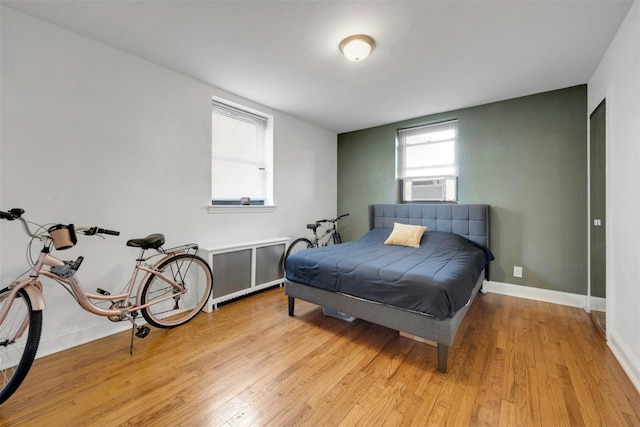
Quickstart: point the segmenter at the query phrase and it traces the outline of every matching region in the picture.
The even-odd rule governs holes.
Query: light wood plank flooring
[[[640,395],[629,381],[584,310],[494,294],[480,295],[473,304],[450,351],[449,372],[443,375],[436,371],[436,348],[399,336],[397,332],[359,320],[351,323],[325,316],[317,306],[297,300],[295,318],[287,317],[286,297],[280,287],[227,304],[214,313],[202,313],[190,324],[171,330],[154,329],[146,339],[136,339],[134,356],[128,354],[128,333],[118,334],[37,360],[20,390],[0,408],[0,425],[199,426],[373,426],[377,425],[526,426],[640,426]]]

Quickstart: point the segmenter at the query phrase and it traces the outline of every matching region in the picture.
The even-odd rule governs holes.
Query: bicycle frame
[[[82,308],[94,314],[107,317],[112,316],[125,316],[131,313],[185,293],[185,288],[163,274],[156,268],[164,261],[179,254],[186,253],[191,249],[197,249],[196,243],[177,247],[143,258],[145,250],[142,249],[134,267],[134,273],[128,283],[126,293],[114,295],[91,294],[86,292],[75,274],[67,279],[62,278],[49,271],[43,270],[43,266],[58,267],[65,266],[64,262],[49,254],[51,245],[44,245],[28,279],[12,284],[13,288],[8,297],[8,302],[0,313],[0,324],[4,321],[20,289],[25,289],[30,299],[34,310],[44,310],[45,306],[43,295],[43,286],[39,279],[40,275],[50,278],[61,284],[66,285]],[[143,284],[153,274],[180,291],[163,298],[155,300],[151,303],[145,304],[141,303]],[[131,304],[121,308],[107,309],[102,308],[93,303],[92,300],[103,301],[127,301],[131,299],[136,283],[139,283],[135,298],[135,304]],[[147,260],[162,255],[164,255],[151,266],[144,264]],[[144,276],[138,281],[140,271],[144,272]],[[18,337],[25,331],[21,330]]]
[[[322,235],[318,236],[317,230],[314,231],[314,238],[317,247],[326,246],[327,246],[330,240],[333,239],[333,234],[336,230],[336,224],[334,223],[333,222],[333,226],[327,227]]]
[[[318,224],[327,223],[331,224],[324,229],[324,233],[319,236],[318,229],[319,227],[313,230],[314,237],[313,242],[315,243],[315,247],[327,246],[337,233],[337,221],[347,215],[343,215],[335,219],[329,220],[320,220],[315,223]]]

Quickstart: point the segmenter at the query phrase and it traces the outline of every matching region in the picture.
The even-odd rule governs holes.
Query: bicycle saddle
[[[319,227],[320,227],[320,224],[318,223],[315,223],[311,224],[307,224],[307,228],[314,231]]]
[[[138,247],[142,249],[157,249],[161,247],[165,242],[165,235],[157,233],[156,234],[152,234],[144,238],[132,239],[127,241],[126,245],[132,247]]]

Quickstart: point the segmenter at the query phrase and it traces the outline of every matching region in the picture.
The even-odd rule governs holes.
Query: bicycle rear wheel
[[[41,335],[42,323],[42,311],[34,311],[27,293],[23,288],[17,294],[5,319],[0,326],[0,384],[2,388],[0,392],[0,404],[6,401],[17,389],[24,380],[32,365],[37,351]],[[6,288],[0,291],[0,312],[9,302],[8,297],[12,289]]]
[[[179,289],[162,279],[160,274],[152,274],[143,288],[141,304],[153,304],[141,310],[144,317],[151,325],[160,328],[171,328],[186,323],[198,314],[206,304],[211,293],[213,279],[211,270],[206,261],[197,256],[189,254],[180,254],[170,258],[159,265],[158,270],[166,277],[183,286],[187,292],[180,294]]]

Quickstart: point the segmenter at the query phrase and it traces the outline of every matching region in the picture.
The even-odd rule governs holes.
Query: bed
[[[471,304],[489,273],[488,266],[493,257],[489,249],[489,205],[425,204],[378,204],[369,206],[370,231],[359,240],[329,247],[311,249],[291,255],[286,266],[285,293],[288,297],[288,314],[293,317],[296,298],[320,305],[327,310],[352,316],[436,343],[437,351],[437,370],[447,373],[448,350]],[[427,227],[418,248],[383,244],[392,232],[396,223]],[[460,257],[469,257],[471,266],[459,271]],[[435,261],[435,265],[425,266],[420,257]],[[444,253],[453,254],[451,259],[443,259]],[[409,292],[420,292],[419,297]]]

